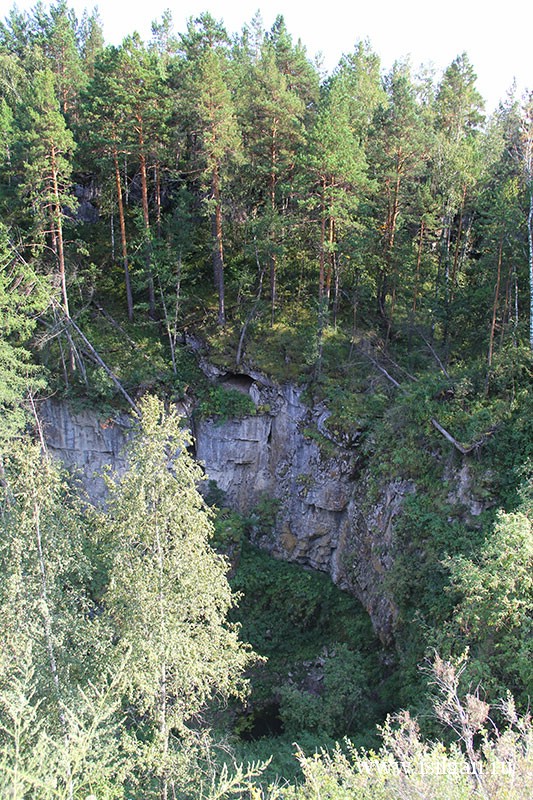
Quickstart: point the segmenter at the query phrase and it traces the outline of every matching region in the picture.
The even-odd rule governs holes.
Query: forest
[[[149,800],[261,800],[525,799],[533,780],[533,731],[530,712],[533,654],[533,93],[506,96],[488,117],[468,54],[460,53],[442,73],[401,60],[385,73],[369,41],[359,40],[327,76],[288,31],[282,16],[266,31],[259,13],[237,34],[206,12],[175,32],[170,11],[153,23],[149,42],[133,32],[118,46],[106,45],[97,10],[78,18],[65,0],[23,12],[14,7],[0,23],[0,796],[13,800]],[[347,450],[370,505],[393,479],[411,486],[394,526],[386,588],[397,610],[390,640],[379,639],[362,605],[322,574],[272,558],[253,543],[275,530],[277,499],[267,497],[247,515],[229,507],[215,485],[199,492],[204,476],[175,405],[186,398],[195,419],[225,420],[269,412],[241,393],[211,383],[199,360],[236,375],[262,374],[275,384],[297,386],[309,407],[328,407],[326,423],[303,431],[330,462]],[[40,422],[40,405],[49,397],[99,412],[104,420],[128,411],[133,425],[124,475],[106,474],[106,503],[91,505],[75,477],[50,456]]]

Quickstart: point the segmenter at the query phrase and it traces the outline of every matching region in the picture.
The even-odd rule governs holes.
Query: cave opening
[[[262,738],[277,736],[281,735],[284,731],[283,721],[280,715],[280,707],[278,701],[273,701],[261,707],[254,709],[251,713],[246,715],[246,721],[240,733],[240,738],[244,741],[255,741]]]

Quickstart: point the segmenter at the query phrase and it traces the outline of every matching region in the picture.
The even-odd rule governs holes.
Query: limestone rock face
[[[91,501],[95,503],[104,501],[107,491],[102,475],[108,469],[119,473],[125,469],[126,463],[122,453],[131,424],[127,415],[119,414],[112,418],[101,418],[91,409],[76,409],[63,401],[48,400],[40,406],[39,413],[44,435],[49,449],[54,455],[58,456],[67,468],[77,474]]]
[[[230,505],[242,511],[250,511],[261,494],[271,491],[270,458],[269,445],[272,427],[272,418],[267,415],[258,415],[221,423],[211,419],[203,419],[197,422],[195,430],[196,457],[204,465],[208,479],[215,481],[217,485],[226,495]]]
[[[357,596],[368,611],[376,631],[384,642],[391,642],[397,608],[385,589],[385,577],[393,562],[393,535],[394,519],[400,512],[403,498],[414,487],[398,481],[385,485],[377,503],[369,506],[366,500],[365,479],[354,479],[359,457],[355,449],[332,444],[317,434],[328,431],[323,424],[327,415],[323,407],[309,409],[302,399],[300,390],[292,386],[277,387],[264,386],[257,380],[250,389],[250,394],[260,409],[269,408],[268,412],[252,417],[220,423],[210,420],[200,421],[195,432],[198,460],[204,464],[207,475],[225,492],[228,504],[249,513],[264,495],[279,501],[274,530],[267,533],[256,532],[255,542],[275,556],[329,573],[336,584]]]
[[[273,531],[257,525],[254,542],[275,556],[329,573],[336,584],[357,596],[369,613],[376,631],[384,642],[391,642],[396,612],[394,602],[386,591],[385,577],[393,562],[393,539],[394,519],[401,510],[403,496],[414,488],[396,480],[380,488],[378,502],[368,505],[364,472],[357,478],[359,456],[355,447],[344,447],[327,439],[327,410],[323,407],[311,409],[303,402],[300,389],[293,386],[276,386],[254,374],[249,381],[240,380],[241,390],[249,393],[258,408],[257,415],[221,422],[214,419],[200,419],[193,427],[197,459],[203,464],[207,475],[225,494],[225,502],[231,507],[249,515],[264,497],[275,501],[276,515]],[[101,503],[105,496],[105,483],[97,474],[107,467],[119,472],[126,467],[122,452],[130,424],[125,414],[105,421],[89,410],[73,410],[66,403],[48,401],[42,406],[41,417],[48,446],[71,468],[77,468],[91,500]],[[229,382],[227,376],[217,376],[218,380]]]

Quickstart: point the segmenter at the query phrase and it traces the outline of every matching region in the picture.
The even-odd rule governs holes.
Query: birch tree
[[[179,762],[179,744],[187,735],[187,725],[215,695],[240,694],[244,689],[241,672],[250,660],[249,650],[239,642],[237,628],[226,621],[227,615],[235,601],[226,578],[227,566],[225,560],[211,549],[209,542],[213,529],[210,514],[196,487],[203,473],[187,452],[189,440],[174,412],[166,412],[157,398],[149,397],[141,405],[142,416],[129,451],[129,468],[124,477],[112,486],[108,514],[103,523],[112,533],[116,553],[106,602],[114,619],[120,651],[128,655],[129,694],[140,717],[150,722],[156,732],[144,755],[144,765],[158,781],[160,797],[165,800],[171,795]]]
[[[109,673],[110,631],[105,619],[90,596],[89,589],[94,564],[89,557],[93,541],[89,515],[68,486],[63,473],[39,444],[19,437],[5,453],[0,481],[0,637],[2,644],[0,655],[0,795],[15,800],[71,800],[92,794],[110,798],[121,796],[120,785],[127,766],[126,732],[121,728],[121,664],[111,678]]]
[[[11,243],[9,230],[0,223],[0,457],[14,433],[23,427],[25,420],[23,400],[29,389],[36,390],[42,387],[42,380],[36,367],[31,364],[30,354],[26,346],[35,328],[37,315],[45,310],[48,300],[48,291],[30,266],[20,259]]]

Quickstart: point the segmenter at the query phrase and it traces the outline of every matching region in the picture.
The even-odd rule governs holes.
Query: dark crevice
[[[250,376],[244,374],[232,373],[227,373],[220,379],[219,383],[226,388],[231,388],[246,394],[248,394],[254,381]]]
[[[280,736],[284,731],[284,727],[283,722],[280,716],[279,702],[273,701],[263,706],[256,709],[246,716],[240,735],[240,738],[245,741],[254,741],[265,737]]]

